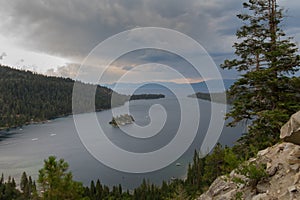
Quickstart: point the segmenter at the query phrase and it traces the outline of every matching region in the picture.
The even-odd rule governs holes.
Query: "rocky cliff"
[[[255,158],[252,158],[246,162],[246,165],[259,166],[264,166],[264,173],[267,175],[258,180],[253,181],[249,176],[242,174],[240,169],[233,170],[229,175],[218,177],[212,184],[206,193],[202,194],[197,200],[228,200],[232,199],[259,200],[280,200],[285,199],[289,200],[300,199],[300,145],[300,111],[293,115],[289,121],[282,127],[280,136],[284,142],[275,145],[259,152]]]

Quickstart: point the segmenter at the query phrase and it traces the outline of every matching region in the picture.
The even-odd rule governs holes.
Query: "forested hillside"
[[[223,103],[230,104],[232,103],[232,99],[228,98],[227,94],[225,92],[215,93],[209,93],[197,92],[197,93],[190,95],[187,97],[197,98],[209,101],[212,101],[218,103]]]
[[[67,115],[72,113],[72,93],[74,81],[68,78],[47,77],[47,76],[36,74],[32,72],[19,70],[0,65],[0,130],[36,121],[41,121],[61,116]],[[112,90],[105,87],[97,86],[95,104],[97,110],[107,109],[111,107],[110,102]],[[127,96],[119,95],[120,104],[124,103],[128,98]],[[81,83],[85,87],[93,87],[95,86]]]

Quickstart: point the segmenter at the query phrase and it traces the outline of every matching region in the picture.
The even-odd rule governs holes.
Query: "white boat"
[[[50,136],[56,136],[56,134],[50,134]]]
[[[176,166],[181,166],[181,163],[176,163]]]
[[[33,138],[32,141],[37,141],[39,139],[37,138]]]

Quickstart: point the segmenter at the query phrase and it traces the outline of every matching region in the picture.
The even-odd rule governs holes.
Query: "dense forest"
[[[74,81],[68,78],[49,77],[33,73],[33,72],[14,69],[0,65],[0,129],[3,129],[21,125],[32,122],[37,122],[62,116],[67,115],[72,113],[72,94]],[[105,87],[98,86],[96,92],[96,97],[95,102],[97,110],[107,109],[110,108],[110,99],[112,92],[112,90]],[[91,85],[81,83],[87,88]],[[126,98],[120,96],[124,102]]]
[[[29,176],[24,171],[18,186],[14,179],[10,177],[5,181],[3,174],[0,180],[0,200],[16,199],[17,200],[43,200],[41,199],[50,200],[61,200],[65,199],[80,200],[113,200],[117,199],[138,200],[148,200],[170,199],[182,194],[183,188],[183,181],[179,180],[175,180],[170,183],[163,182],[161,187],[152,184],[144,179],[140,186],[131,191],[127,190],[123,190],[121,185],[117,185],[110,188],[108,186],[101,184],[101,180],[91,181],[90,186],[85,186],[81,183],[73,180],[72,174],[68,169],[68,164],[62,159],[57,160],[55,156],[51,156],[44,161],[44,166],[39,172],[37,183]]]
[[[23,71],[0,65],[0,130],[6,129],[34,122],[39,122],[50,119],[67,115],[72,114],[72,95],[74,83],[74,80],[68,78],[50,77],[38,74],[28,71]],[[96,88],[95,101],[95,109],[98,111],[105,109],[109,109],[111,106],[111,99],[113,91],[114,93],[114,106],[122,105],[126,101],[130,100],[145,99],[163,98],[164,96],[160,94],[144,94],[128,96],[119,94],[110,89],[105,87],[92,85],[78,82],[78,84],[86,90]]]
[[[244,161],[235,151],[227,147],[223,148],[219,143],[212,153],[202,158],[199,152],[195,151],[193,163],[189,165],[186,180],[175,179],[169,182],[163,181],[160,186],[154,184],[146,180],[141,180],[140,186],[131,191],[123,189],[120,184],[110,187],[103,185],[99,179],[91,182],[89,186],[85,186],[80,182],[73,180],[72,173],[68,170],[69,165],[62,159],[57,159],[53,155],[44,161],[44,167],[39,170],[39,175],[36,183],[33,179],[24,172],[18,186],[13,178],[9,177],[5,182],[4,175],[0,180],[0,200],[16,199],[17,200],[56,200],[61,199],[84,200],[113,200],[117,199],[134,200],[167,200],[176,199],[181,200],[190,199],[194,199],[208,188],[211,183],[219,176],[228,173]],[[243,166],[239,173],[246,176],[253,181],[257,181],[266,176],[264,172],[263,166],[257,168],[257,166]]]

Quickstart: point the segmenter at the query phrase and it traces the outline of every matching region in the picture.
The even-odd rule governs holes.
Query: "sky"
[[[104,64],[105,56],[99,56],[86,62],[85,59],[96,46],[108,38],[123,31],[130,30],[137,27],[161,27],[175,30],[187,35],[202,45],[218,67],[226,58],[232,58],[234,50],[231,45],[236,41],[235,32],[242,23],[236,18],[236,14],[243,12],[241,0],[113,0],[26,0],[0,0],[0,63],[16,68],[30,70],[49,75],[76,78],[81,63],[92,73]],[[155,81],[171,81],[180,83],[185,81],[194,82],[203,81],[202,77],[194,71],[187,61],[169,52],[151,49],[131,52],[113,62],[106,72],[106,78],[102,80],[104,84],[118,81],[121,75],[127,72],[132,72],[133,80],[137,82],[151,81],[154,77]],[[278,4],[287,10],[283,27],[286,33],[294,38],[296,44],[300,39],[300,0],[280,0]],[[182,80],[176,79],[161,69],[160,64],[170,66],[185,75],[186,79]],[[224,79],[235,78],[239,75],[233,71],[220,70]],[[142,41],[150,35],[144,34],[131,36]],[[134,70],[138,65],[145,65],[145,67]],[[155,63],[149,65],[146,63]]]

